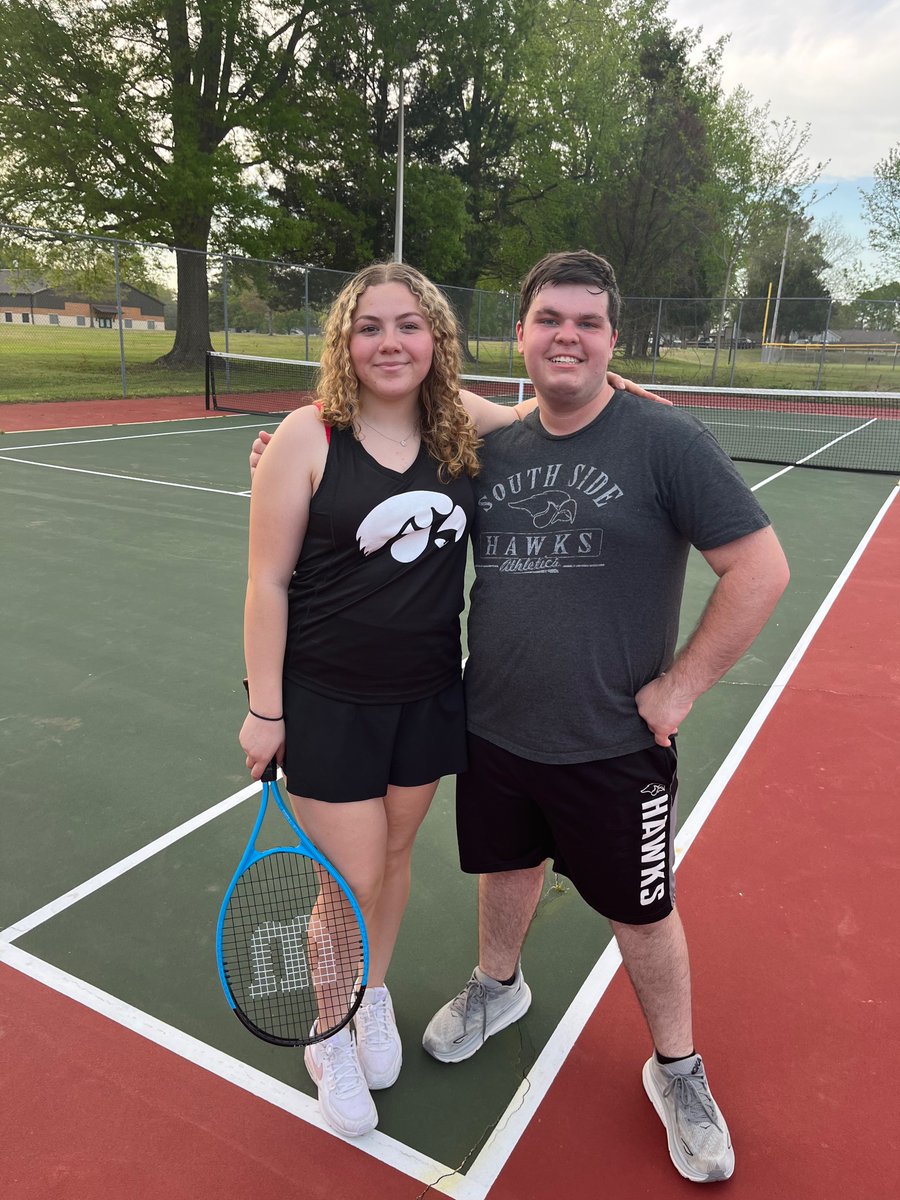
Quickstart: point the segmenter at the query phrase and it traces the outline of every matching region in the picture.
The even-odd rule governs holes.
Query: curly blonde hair
[[[417,300],[430,325],[434,346],[432,364],[419,392],[421,437],[431,457],[439,463],[441,478],[456,478],[464,473],[474,476],[479,470],[477,451],[481,442],[459,396],[460,351],[457,324],[449,304],[438,288],[419,272],[406,264],[393,262],[372,265],[362,270],[346,283],[331,307],[325,325],[317,394],[323,421],[339,429],[353,428],[359,413],[359,381],[352,365],[349,348],[353,317],[360,297],[369,287],[398,282],[407,288]]]

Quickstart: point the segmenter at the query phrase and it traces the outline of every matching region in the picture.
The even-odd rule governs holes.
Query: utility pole
[[[775,304],[772,323],[771,332],[769,339],[769,343],[776,342],[779,311],[788,247],[791,225],[791,216],[789,215],[786,231]]]

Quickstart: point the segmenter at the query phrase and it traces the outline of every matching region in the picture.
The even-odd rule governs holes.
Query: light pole
[[[404,109],[405,103],[404,86],[405,82],[403,69],[401,68],[399,78],[398,136],[395,211],[394,261],[403,262],[403,210],[404,188]]]

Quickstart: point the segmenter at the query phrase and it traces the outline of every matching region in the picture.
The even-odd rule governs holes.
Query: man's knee
[[[661,940],[666,940],[672,936],[680,933],[682,927],[679,915],[673,905],[668,913],[656,920],[645,923],[630,923],[610,920],[610,924],[617,941],[627,941],[648,943]]]

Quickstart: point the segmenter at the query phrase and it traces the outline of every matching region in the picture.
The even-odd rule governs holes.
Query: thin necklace
[[[413,428],[405,437],[401,438],[392,437],[368,422],[359,414],[357,414],[357,420],[364,425],[386,439],[405,447],[409,441],[419,430],[419,425],[417,421]]]

